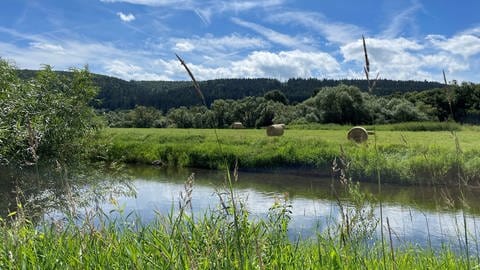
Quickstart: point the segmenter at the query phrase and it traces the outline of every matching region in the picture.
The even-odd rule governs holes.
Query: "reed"
[[[33,224],[25,217],[20,218],[18,213],[13,213],[8,217],[0,221],[0,237],[2,241],[0,248],[0,269],[53,269],[62,268],[85,269],[95,268],[172,269],[305,269],[357,269],[361,268],[372,269],[384,268],[405,269],[468,269],[469,265],[475,265],[477,259],[463,256],[447,246],[435,252],[423,249],[413,245],[395,248],[391,245],[391,256],[379,257],[380,242],[339,241],[337,236],[341,234],[339,224],[333,223],[331,228],[319,232],[312,238],[293,239],[287,234],[292,212],[288,197],[279,198],[270,209],[266,219],[257,219],[250,216],[245,203],[233,204],[219,200],[218,207],[199,214],[194,217],[185,210],[189,209],[191,192],[195,189],[193,176],[186,181],[182,204],[166,213],[158,213],[156,219],[146,225],[132,213],[125,213],[120,209],[115,210],[118,214],[115,219],[98,209],[88,215],[98,218],[78,219],[74,217],[53,222]],[[230,208],[237,208],[238,216],[238,226],[234,226]],[[242,258],[238,257],[238,239],[242,244]],[[227,211],[215,209],[224,209],[225,203],[229,206]]]
[[[382,180],[380,168],[379,164],[380,154],[378,147],[377,140],[377,135],[374,133],[376,132],[375,119],[372,119],[374,136],[373,135],[374,141],[373,145],[374,151],[374,155],[375,159],[374,160],[375,174],[377,182],[378,188],[378,194],[383,194],[381,189],[382,185]],[[370,66],[365,38],[362,34],[362,37],[365,61],[364,72],[367,80],[368,86],[368,91],[372,94],[379,76],[379,71],[374,81],[372,82],[369,77],[370,77]],[[379,206],[380,229],[381,241],[381,252],[383,260],[384,265],[384,269],[386,269],[386,258],[384,228],[383,219],[384,221],[383,214],[383,205],[382,198],[379,198],[378,202]]]
[[[216,129],[214,129],[214,132],[216,140],[216,144],[218,148],[218,152],[221,156],[223,160],[222,164],[226,171],[226,184],[228,192],[227,193],[229,196],[229,203],[230,201],[233,217],[233,223],[235,230],[235,236],[236,234],[235,242],[237,249],[237,258],[239,259],[239,263],[240,269],[244,268],[244,263],[243,245],[240,233],[239,220],[240,219],[239,214],[240,214],[237,210],[236,203],[237,205],[235,193],[233,186],[234,182],[232,180],[229,168],[229,163],[225,155],[223,150],[221,141],[219,139],[218,134]],[[176,58],[177,57],[181,64],[185,69],[190,77],[196,90],[202,101],[204,106],[207,106],[205,99],[200,87],[193,74],[184,61],[181,57],[176,54]],[[237,171],[237,166],[238,164],[236,159],[235,164],[235,171]],[[239,179],[236,176],[235,181]]]

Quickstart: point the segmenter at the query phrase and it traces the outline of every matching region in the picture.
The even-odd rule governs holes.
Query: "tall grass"
[[[361,229],[372,221],[357,219],[365,205],[348,209],[349,228],[345,227],[344,221],[334,222],[328,230],[320,231],[312,238],[291,237],[288,232],[288,226],[292,216],[290,200],[287,196],[278,199],[271,207],[265,220],[252,217],[246,207],[246,202],[236,196],[236,203],[231,201],[228,189],[218,191],[219,199],[217,206],[206,212],[194,216],[190,209],[195,180],[192,175],[186,182],[178,207],[173,206],[169,212],[158,213],[153,222],[145,224],[131,213],[124,213],[119,206],[117,218],[100,210],[87,214],[92,218],[79,220],[74,217],[53,222],[36,224],[30,222],[21,210],[0,221],[0,269],[104,269],[235,269],[377,269],[381,268],[412,269],[467,269],[469,264],[475,265],[477,259],[463,256],[447,246],[435,252],[415,246],[390,247],[391,256],[379,257],[380,243],[367,239],[374,239],[374,231]],[[238,213],[236,225],[233,216],[233,208]],[[357,202],[366,202],[361,197]]]
[[[373,130],[374,134],[373,144],[374,154],[374,163],[375,174],[377,182],[378,188],[378,194],[382,194],[382,189],[381,191],[382,183],[381,172],[379,163],[380,155],[377,142],[377,137],[375,133],[376,129],[375,123],[376,122],[372,115]],[[362,34],[363,47],[365,60],[364,73],[367,81],[368,87],[369,92],[372,94],[379,76],[378,72],[374,81],[370,81],[370,65],[366,43],[365,38]],[[380,217],[381,244],[381,253],[383,260],[385,267],[386,265],[386,255],[385,248],[383,216],[383,202],[381,198],[378,201],[379,205]]]

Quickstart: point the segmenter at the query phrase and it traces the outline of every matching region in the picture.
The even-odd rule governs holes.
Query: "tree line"
[[[478,84],[469,83],[446,85],[430,82],[379,80],[372,94],[364,90],[368,88],[366,80],[339,80],[291,79],[283,83],[273,79],[222,79],[199,82],[207,104],[202,104],[189,81],[178,82],[168,81],[125,81],[117,78],[100,75],[90,74],[93,84],[97,86],[98,93],[89,101],[105,118],[110,127],[169,127],[192,128],[225,128],[238,121],[246,127],[261,127],[276,123],[295,124],[314,123],[364,124],[430,120],[444,121],[450,118],[458,122],[469,123],[480,123],[480,92]],[[38,71],[16,70],[18,77],[27,81],[38,77]],[[48,68],[49,74],[54,74],[63,80],[70,80],[75,76],[75,72],[54,72]],[[436,88],[424,90],[425,87]]]
[[[138,106],[153,107],[164,112],[182,106],[202,105],[196,94],[191,82],[187,81],[126,81],[118,78],[101,75],[93,74],[92,78],[99,89],[97,98],[99,102],[92,105],[99,109],[113,110],[120,109],[132,109]],[[366,80],[358,79],[346,79],[338,80],[309,78],[311,79],[293,78],[285,82],[281,82],[275,79],[261,78],[253,79],[220,79],[203,81],[199,82],[200,86],[205,97],[206,105],[211,106],[214,101],[220,99],[229,99],[238,100],[250,96],[261,97],[271,90],[280,90],[292,104],[300,103],[316,95],[317,91],[324,87],[333,87],[341,84],[355,86],[364,92],[368,91],[368,84]],[[373,94],[382,96],[413,91],[421,91],[441,87],[441,83],[424,81],[401,81],[381,79],[377,81]],[[28,79],[34,77],[36,71],[30,70],[18,70],[19,78]],[[69,72],[58,72],[63,75],[68,76]]]
[[[102,113],[110,127],[158,127],[201,128],[228,128],[234,122],[241,122],[247,128],[257,128],[267,126],[274,123],[297,124],[319,123],[356,124],[378,124],[417,121],[444,121],[450,119],[465,123],[480,123],[480,84],[465,84],[459,85],[451,85],[425,91],[411,92],[386,96],[378,96],[361,91],[358,87],[341,84],[337,86],[319,88],[315,95],[299,103],[292,104],[284,93],[278,90],[267,91],[262,97],[255,97],[251,96],[236,100],[230,99],[218,99],[212,102],[209,107],[201,105],[173,108],[164,113],[154,107],[138,106],[131,110],[116,110]]]

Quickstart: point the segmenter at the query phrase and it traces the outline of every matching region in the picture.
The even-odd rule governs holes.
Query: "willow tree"
[[[32,79],[24,81],[17,78],[15,67],[0,58],[0,159],[2,163],[35,164],[42,161],[57,161],[63,163],[78,159],[87,147],[87,140],[93,135],[100,125],[96,118],[94,110],[90,105],[98,93],[98,89],[91,80],[91,75],[86,68],[81,70],[74,69],[67,75],[61,75],[53,71],[50,66],[46,66]]]

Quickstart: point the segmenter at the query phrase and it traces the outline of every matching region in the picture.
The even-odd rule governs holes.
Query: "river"
[[[69,207],[69,202],[75,203],[77,212],[84,213],[98,206],[104,212],[116,217],[122,215],[136,218],[145,223],[152,221],[158,214],[167,214],[178,209],[181,191],[185,193],[184,183],[189,176],[194,174],[194,180],[191,204],[193,215],[221,209],[218,194],[225,191],[225,172],[195,169],[168,169],[149,166],[129,166],[120,174],[100,174],[95,181],[71,183],[65,189],[65,181],[58,180],[54,181],[39,177],[32,184],[18,181],[10,174],[0,174],[0,204],[2,217],[7,214],[4,209],[14,209],[17,198],[25,200],[27,205],[35,205],[36,209],[41,212],[44,220],[58,219],[64,212],[73,210]],[[391,235],[394,245],[410,244],[425,247],[439,248],[444,244],[459,248],[464,248],[465,227],[471,247],[477,245],[480,218],[480,190],[473,188],[461,191],[454,187],[407,186],[387,184],[381,185],[381,195],[379,195],[377,184],[361,183],[361,191],[371,193],[377,202],[370,203],[375,219],[379,219],[379,207],[378,200],[382,201],[384,235]],[[277,201],[286,198],[291,210],[291,221],[289,225],[289,234],[292,239],[310,237],[339,222],[341,218],[339,201],[343,207],[349,207],[352,203],[338,180],[323,176],[322,172],[295,170],[276,170],[272,171],[238,171],[238,181],[233,181],[236,197],[245,204],[252,218],[266,218],[270,207]],[[21,191],[16,186],[24,183]],[[377,236],[381,230],[377,225]],[[135,193],[128,192],[131,187]]]

